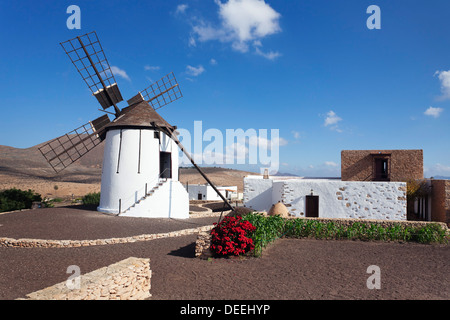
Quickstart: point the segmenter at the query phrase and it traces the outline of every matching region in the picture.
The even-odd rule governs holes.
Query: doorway
[[[160,152],[160,178],[172,178],[172,172],[171,168],[172,166],[171,157],[171,153],[169,152]]]
[[[306,196],[305,211],[305,217],[319,217],[319,196],[309,195]]]
[[[389,168],[388,164],[389,162],[387,158],[375,158],[374,161],[374,166],[375,172],[373,181],[389,181]]]

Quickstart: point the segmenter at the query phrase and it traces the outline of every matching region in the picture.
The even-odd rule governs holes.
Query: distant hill
[[[450,176],[433,176],[433,179],[440,180],[450,180]]]
[[[243,178],[248,175],[260,175],[257,173],[237,170],[225,168],[215,167],[201,167],[201,169],[205,174],[215,185],[220,186],[238,186],[238,192],[243,192]],[[182,167],[179,172],[180,172],[180,182],[184,184],[204,184],[207,182],[205,180],[195,168],[193,167],[184,168]]]
[[[53,197],[57,196],[61,197],[74,195],[74,197],[84,195],[90,192],[100,192],[101,177],[104,147],[104,143],[101,143],[77,161],[58,174],[56,174],[41,154],[38,148],[47,142],[43,143],[29,148],[17,148],[0,145],[0,190],[14,187],[25,190],[30,189],[34,190],[44,196]],[[257,173],[214,167],[204,167],[203,170],[215,185],[237,185],[239,192],[243,192],[243,177],[247,175],[257,175]],[[190,168],[180,168],[180,181],[184,184],[188,183],[193,184],[202,184],[207,183],[194,167]]]

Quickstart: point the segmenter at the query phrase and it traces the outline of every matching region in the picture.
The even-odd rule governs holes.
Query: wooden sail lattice
[[[149,102],[153,109],[155,110],[159,109],[172,102],[182,97],[181,91],[173,72],[171,72],[142,91],[141,92],[144,99]]]
[[[103,133],[104,126],[109,123],[109,118],[105,115],[93,121],[83,125],[76,129],[64,135],[50,141],[38,148],[47,161],[55,171],[57,173],[61,171],[79,159],[103,141],[104,138]]]

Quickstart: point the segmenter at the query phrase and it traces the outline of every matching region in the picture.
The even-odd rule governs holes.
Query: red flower
[[[236,256],[254,249],[253,240],[247,236],[256,229],[249,221],[242,221],[242,217],[238,217],[226,217],[211,230],[211,250],[216,253],[224,256],[231,255],[236,255]]]

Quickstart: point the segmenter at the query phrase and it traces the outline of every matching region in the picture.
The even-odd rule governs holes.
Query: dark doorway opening
[[[202,194],[200,192],[198,195],[198,200],[203,200]]]
[[[306,196],[305,215],[307,217],[319,217],[319,196],[309,195],[307,196]]]
[[[375,158],[374,161],[374,181],[389,181],[389,162],[387,158]]]
[[[172,173],[171,166],[172,168],[171,157],[171,153],[169,152],[160,152],[160,178],[172,178]]]

